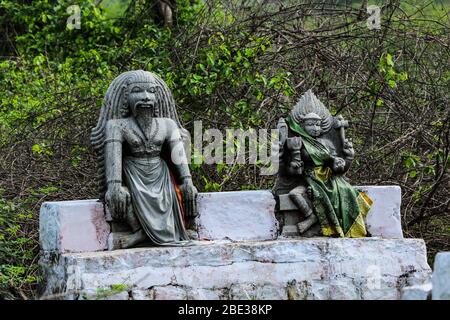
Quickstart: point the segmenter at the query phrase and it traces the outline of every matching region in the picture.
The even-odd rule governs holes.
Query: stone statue
[[[92,131],[91,142],[98,158],[98,174],[100,189],[100,198],[105,202],[114,222],[125,222],[128,226],[128,232],[119,232],[113,229],[108,241],[110,249],[130,248],[148,239],[154,245],[188,243],[189,237],[185,224],[197,214],[196,203],[197,191],[192,181],[183,142],[189,136],[180,123],[172,94],[165,83],[157,76],[149,72],[138,70],[123,73],[113,80],[106,93],[97,125]]]
[[[358,191],[347,182],[343,176],[349,169],[355,154],[352,144],[345,136],[345,129],[349,124],[340,117],[333,117],[325,106],[318,99],[310,89],[304,94],[288,116],[279,120],[278,126],[280,137],[280,159],[278,176],[273,191],[278,196],[280,209],[288,207],[285,202],[291,203],[295,212],[294,218],[285,215],[284,228],[286,228],[286,235],[317,235],[345,237],[363,237],[367,235],[364,219],[372,203],[371,199],[363,192]],[[316,234],[313,234],[310,229],[316,225]]]

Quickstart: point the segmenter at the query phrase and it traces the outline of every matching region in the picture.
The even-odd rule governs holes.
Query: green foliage
[[[97,288],[96,293],[94,297],[84,296],[84,300],[91,300],[92,298],[96,300],[103,300],[107,298],[115,295],[122,292],[130,290],[130,286],[123,284],[113,284],[108,288]]]
[[[404,81],[408,79],[407,73],[405,72],[401,72],[399,73],[395,71],[394,67],[394,63],[392,55],[388,53],[384,54],[380,58],[380,62],[378,67],[379,71],[383,76],[384,74],[384,80],[388,85],[389,87],[393,89],[397,86],[397,82]]]
[[[7,298],[13,298],[15,295],[20,294],[28,287],[36,283],[38,279],[36,274],[38,267],[35,258],[35,248],[37,244],[36,239],[28,238],[26,229],[29,224],[32,217],[31,213],[23,208],[0,198],[0,296]]]
[[[378,79],[369,81],[370,89],[370,94],[375,97],[376,101],[375,102],[376,106],[379,107],[383,106],[384,102],[380,97],[386,88],[394,89],[398,87],[398,83],[408,80],[408,76],[407,72],[397,72],[394,68],[394,64],[393,56],[389,53],[383,53],[380,58],[378,65]]]
[[[188,61],[188,65],[180,65],[173,74],[166,73],[166,78],[169,84],[173,83],[175,87],[174,93],[179,99],[180,104],[188,104],[192,101],[197,101],[206,96],[214,95],[224,90],[234,90],[245,89],[247,93],[245,97],[232,103],[228,100],[220,101],[214,109],[204,106],[208,115],[213,116],[219,114],[225,114],[230,120],[230,127],[239,128],[246,128],[250,126],[259,126],[263,124],[263,120],[257,110],[255,102],[264,100],[268,91],[278,90],[289,97],[294,92],[290,84],[290,73],[280,69],[272,70],[273,76],[269,78],[263,72],[255,70],[261,57],[265,55],[272,46],[270,41],[265,37],[257,37],[247,32],[231,33],[227,35],[217,32],[207,38],[207,46],[198,49],[196,53],[196,61]],[[182,115],[184,120],[188,121],[192,119],[192,112],[184,112]]]
[[[119,18],[123,16],[128,8],[130,4],[131,0],[112,0],[108,1],[102,1],[100,4],[103,9],[104,9],[106,17],[111,18]]]

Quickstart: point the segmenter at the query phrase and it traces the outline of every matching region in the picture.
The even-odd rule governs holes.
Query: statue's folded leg
[[[305,217],[308,217],[313,214],[312,206],[310,205],[309,200],[307,197],[306,187],[301,185],[289,191],[289,196],[290,198]]]
[[[318,220],[316,216],[317,215],[311,214],[310,216],[303,221],[297,224],[297,228],[298,228],[300,234],[302,234],[304,233],[312,227]]]
[[[294,202],[301,212],[306,218],[306,219],[296,225],[299,231],[300,235],[301,234],[307,231],[313,225],[318,221],[317,217],[313,214],[313,210],[309,200],[307,197],[306,187],[302,186],[298,186],[290,191],[289,194],[290,199]]]
[[[132,247],[146,240],[147,236],[142,227],[133,210],[131,202],[127,207],[126,221],[131,228],[131,232],[114,232],[110,234],[108,241],[108,250],[124,249]]]

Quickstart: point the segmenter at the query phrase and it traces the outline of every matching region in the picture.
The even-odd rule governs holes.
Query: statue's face
[[[303,124],[305,130],[309,135],[313,137],[317,137],[321,135],[322,131],[321,124],[321,120],[317,119],[307,119],[306,121],[305,119],[304,126]]]
[[[134,116],[140,111],[149,111],[153,113],[153,109],[155,108],[157,102],[156,91],[156,85],[152,82],[137,82],[130,84],[128,99],[129,105]]]

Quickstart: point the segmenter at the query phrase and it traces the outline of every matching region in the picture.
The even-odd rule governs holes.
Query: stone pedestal
[[[436,254],[434,265],[434,271],[432,277],[432,300],[450,300],[450,252],[440,252]]]
[[[275,199],[269,190],[255,191],[209,193],[199,194],[198,202],[199,214],[195,221],[200,241],[193,242],[193,246],[139,248],[106,252],[108,235],[112,232],[102,204],[96,200],[68,201],[43,203],[40,215],[41,264],[45,280],[42,284],[42,298],[47,299],[290,299],[399,299],[402,287],[424,282],[430,275],[430,269],[426,261],[426,249],[423,241],[418,239],[403,239],[400,222],[400,198],[397,187],[364,187],[375,202],[367,219],[367,227],[373,238],[351,239],[321,238],[279,238],[279,223],[275,218]]]
[[[450,252],[440,252],[435,255],[434,268],[432,275],[422,283],[411,286],[405,287],[402,292],[402,300],[450,300]]]
[[[401,190],[399,186],[356,186],[357,189],[363,191],[373,200],[373,204],[367,216],[366,221],[367,229],[370,234],[374,236],[378,236],[386,238],[403,238],[401,226],[401,217],[400,213],[401,203]],[[295,204],[291,200],[288,194],[278,196],[277,214],[281,224],[281,234],[286,237],[293,237],[300,236],[296,224],[304,219]],[[308,237],[320,234],[320,228],[314,227],[303,235]]]
[[[48,284],[42,298],[77,299],[254,299],[399,299],[402,287],[429,278],[430,269],[427,263],[424,241],[415,239],[384,239],[376,238],[344,239],[314,238],[310,239],[291,239],[272,241],[258,241],[232,242],[223,241],[201,242],[193,246],[140,248],[108,252],[70,253],[63,254],[55,261],[46,260],[45,269]]]

